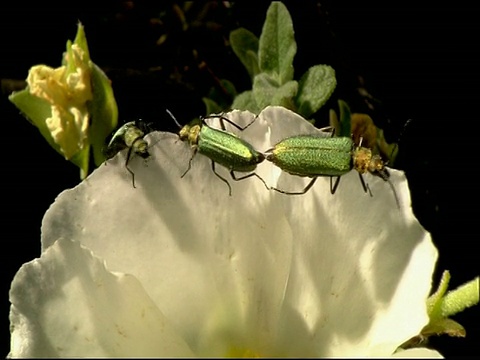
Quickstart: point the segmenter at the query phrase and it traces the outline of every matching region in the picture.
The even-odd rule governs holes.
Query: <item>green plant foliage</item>
[[[336,86],[335,70],[327,65],[313,65],[302,77],[298,83],[294,78],[293,60],[297,50],[292,20],[288,11],[283,3],[275,1],[271,3],[267,13],[265,22],[259,39],[247,29],[241,28],[232,31],[230,35],[230,42],[234,52],[245,67],[252,81],[252,89],[244,91],[236,96],[229,108],[252,111],[259,114],[266,106],[277,105],[283,106],[307,118],[311,116],[323,106],[332,94]]]
[[[118,110],[110,81],[103,71],[95,64],[91,62],[92,77],[93,99],[87,104],[92,120],[89,130],[89,139],[92,146],[95,165],[98,167],[105,161],[105,157],[103,151],[105,140],[117,126],[118,116]]]
[[[301,77],[298,88],[298,96],[294,99],[299,113],[306,117],[310,116],[325,104],[332,94],[336,86],[335,71],[329,66],[325,65],[314,65]]]
[[[203,101],[206,107],[206,115],[212,114],[224,112],[224,109],[229,107],[229,105],[236,94],[235,86],[228,80],[222,78],[219,82],[220,87],[213,87],[209,92],[208,96],[202,97],[202,101]]]
[[[450,318],[452,316],[463,311],[468,308],[479,304],[479,285],[480,283],[479,276],[470,281],[453,290],[447,291],[450,280],[450,275],[449,271],[444,271],[437,290],[427,299],[427,309],[429,317],[429,323],[421,330],[420,334],[404,343],[399,347],[405,349],[420,346],[426,343],[431,336],[447,335],[453,337],[466,337],[466,330],[462,325]]]
[[[259,41],[258,59],[261,72],[266,74],[274,80],[280,86],[293,79],[294,72],[293,65],[293,61],[297,48],[295,40],[292,20],[286,7],[280,2],[272,2],[267,11],[267,15]]]
[[[339,114],[340,118],[339,120],[333,108],[330,112],[330,125],[335,131],[335,136],[346,137],[351,137],[352,133],[351,117],[351,113],[350,108],[344,100],[340,99],[338,101]]]
[[[355,144],[359,145],[361,141],[362,146],[366,147],[372,150],[374,154],[379,154],[387,162],[390,167],[394,165],[396,157],[398,153],[398,143],[394,142],[388,144],[385,138],[383,130],[377,127],[372,119],[368,114],[358,113],[351,113],[348,105],[344,100],[338,99],[339,119],[334,109],[330,109],[329,123],[331,127],[335,129],[336,136],[348,137],[352,137]]]
[[[259,41],[257,37],[252,33],[248,29],[240,28],[235,30],[230,33],[230,42],[233,50],[236,55],[240,60],[245,67],[250,76],[252,82],[254,78],[260,71],[258,60],[258,55]]]
[[[66,51],[62,58],[62,66],[54,69],[45,65],[36,65],[30,69],[27,81],[27,88],[11,94],[9,99],[33,125],[37,127],[41,134],[52,147],[65,158],[80,168],[80,178],[84,179],[89,173],[90,146],[92,148],[95,165],[99,166],[105,159],[102,150],[105,140],[117,125],[118,111],[110,81],[100,68],[91,61],[86,38],[83,26],[79,22],[74,42],[67,41]]]

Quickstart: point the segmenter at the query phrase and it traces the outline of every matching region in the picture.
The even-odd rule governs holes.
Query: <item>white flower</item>
[[[125,165],[124,152],[110,160],[75,188],[62,193],[45,215],[42,226],[42,256],[23,265],[13,280],[11,291],[12,357],[126,356],[167,356],[358,357],[391,356],[399,345],[418,333],[428,321],[426,305],[437,255],[429,233],[424,230],[412,213],[407,182],[403,172],[391,170],[391,179],[400,201],[400,209],[389,185],[379,178],[365,176],[374,197],[365,194],[355,171],[343,176],[336,193],[330,194],[329,177],[319,178],[309,192],[300,196],[289,196],[270,191],[255,177],[235,182],[220,165],[215,168],[232,185],[232,196],[228,196],[228,187],[212,172],[210,161],[200,153],[193,159],[191,170],[181,179],[191,156],[190,147],[173,134],[155,132],[147,136],[152,156],[146,163],[137,156],[128,164],[135,174],[135,189]],[[240,134],[262,152],[285,136],[316,132],[310,124],[286,109],[269,106],[253,124]],[[283,173],[266,161],[258,166],[258,173],[270,184],[290,190],[301,190],[309,179]],[[246,112],[235,111],[225,116],[237,123],[246,124],[254,116]],[[425,348],[399,352],[395,356],[441,356]]]

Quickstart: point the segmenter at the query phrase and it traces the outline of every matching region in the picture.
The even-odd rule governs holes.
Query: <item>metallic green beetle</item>
[[[181,129],[179,133],[180,140],[189,142],[193,150],[192,158],[190,158],[188,167],[181,177],[185,176],[190,169],[192,161],[197,152],[209,158],[211,161],[213,171],[216,176],[226,183],[229,189],[229,195],[231,195],[231,187],[228,181],[215,171],[215,164],[217,163],[230,170],[230,174],[233,180],[237,181],[246,179],[255,176],[260,179],[267,189],[270,189],[265,182],[259,175],[254,172],[258,164],[262,162],[265,158],[263,154],[254,149],[251,144],[232,133],[226,131],[224,123],[227,122],[238,129],[242,131],[252,124],[256,119],[255,117],[250,123],[243,127],[220,115],[214,115],[207,118],[219,118],[222,129],[213,128],[206,123],[204,118],[193,122],[182,127],[175,118],[171,112],[167,111],[175,122]],[[239,177],[235,176],[235,172],[250,172],[249,174]]]
[[[313,185],[319,176],[330,176],[330,190],[334,195],[339,183],[340,177],[354,169],[359,173],[362,185],[365,191],[371,193],[361,174],[369,172],[388,182],[389,174],[380,156],[372,154],[371,150],[360,145],[355,147],[352,139],[347,137],[324,137],[316,135],[299,135],[283,139],[266,152],[266,159],[288,173],[299,176],[313,178],[302,191],[290,192],[272,187],[270,188],[284,194],[295,195],[305,194]],[[332,177],[337,177],[335,183],[332,182]]]
[[[134,173],[128,166],[132,153],[136,154],[145,159],[149,157],[150,155],[148,151],[148,145],[144,138],[145,135],[153,131],[151,125],[140,119],[134,121],[128,122],[119,128],[113,135],[109,143],[104,152],[107,159],[110,159],[120,151],[127,148],[129,149],[126,156],[125,166],[132,176],[133,187],[135,188],[135,184]]]

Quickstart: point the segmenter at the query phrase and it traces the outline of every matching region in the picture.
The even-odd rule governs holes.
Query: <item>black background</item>
[[[321,63],[332,65],[336,71],[338,83],[331,105],[340,97],[349,103],[353,112],[369,112],[391,141],[397,140],[407,119],[413,119],[400,138],[400,154],[395,166],[405,171],[410,183],[414,211],[425,228],[431,232],[440,254],[435,281],[444,269],[450,270],[452,288],[478,276],[478,232],[472,220],[478,206],[473,194],[477,179],[478,149],[474,124],[478,119],[479,89],[479,13],[472,2],[457,1],[429,7],[400,2],[373,2],[321,1],[285,1],[293,19],[298,49],[294,64],[297,79],[310,66]],[[26,121],[6,98],[12,88],[5,79],[24,80],[31,66],[42,63],[55,67],[59,66],[67,39],[75,38],[77,20],[84,24],[92,60],[103,69],[111,79],[119,108],[120,122],[141,118],[151,120],[160,118],[166,106],[185,122],[206,112],[201,100],[218,78],[228,78],[241,92],[251,86],[243,67],[226,44],[229,32],[241,25],[259,36],[269,3],[241,2],[228,9],[215,2],[205,9],[204,2],[197,2],[187,13],[188,30],[183,30],[172,9],[175,1],[152,5],[145,2],[111,0],[97,3],[79,2],[33,5],[18,1],[2,5],[0,12],[0,77],[2,81],[0,112],[2,147],[1,188],[4,194],[1,208],[2,250],[1,325],[1,353],[6,355],[9,349],[8,292],[11,280],[21,264],[40,255],[40,225],[44,213],[60,192],[79,183],[78,170],[51,149],[33,126]],[[460,339],[443,336],[432,339],[431,344],[446,356],[479,354],[478,343],[480,336],[478,306],[453,317],[467,328],[467,339]],[[364,80],[366,89],[379,100],[371,111],[357,91],[360,75]],[[326,124],[326,113],[321,111],[315,115],[319,126]],[[161,34],[169,34],[163,45],[154,45]],[[175,131],[174,124],[164,123],[162,129]]]

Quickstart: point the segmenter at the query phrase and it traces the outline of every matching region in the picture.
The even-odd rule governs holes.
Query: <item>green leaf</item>
[[[217,96],[221,96],[224,98],[228,97],[229,99],[229,103],[230,103],[232,99],[236,96],[237,92],[235,87],[233,83],[230,81],[226,79],[220,79],[221,91],[216,88],[215,93],[222,93]]]
[[[271,102],[279,86],[278,82],[267,74],[266,73],[262,73],[257,75],[254,79],[253,86],[253,95],[256,102],[260,110],[265,108],[270,105],[272,105]]]
[[[296,105],[298,109],[298,113],[304,117],[307,118],[320,109],[325,104],[332,94],[336,86],[336,81],[335,72],[333,68],[327,65],[315,65],[308,70],[302,77],[299,82],[299,87],[298,94],[295,100]]]
[[[66,47],[66,51],[63,55],[65,56],[63,56],[61,64],[66,67],[66,75],[68,75],[75,72],[76,68],[75,63],[75,61],[70,61],[68,60],[73,58],[72,42],[68,39]],[[85,62],[86,64],[89,62]]]
[[[335,133],[338,133],[340,128],[340,126],[337,114],[334,109],[330,109],[329,112],[329,126],[334,129]]]
[[[345,137],[351,137],[351,112],[349,107],[347,103],[340,99],[338,101],[340,117],[339,124],[340,128],[339,128],[336,136]]]
[[[451,319],[445,318],[441,318],[429,323],[422,329],[421,334],[424,337],[428,337],[434,335],[442,335],[444,334],[455,337],[466,337],[466,332],[463,326],[457,322]]]
[[[399,152],[399,148],[398,143],[389,143],[386,141],[383,129],[377,128],[377,140],[376,147],[381,155],[383,159],[386,159],[386,163],[392,168],[395,163],[396,158]]]
[[[206,98],[211,100],[218,105],[214,106],[220,108],[220,111],[226,111],[230,109],[231,104],[237,93],[235,87],[232,82],[226,79],[220,79],[216,86],[211,87],[206,97]],[[205,115],[211,114],[211,112],[207,112]]]
[[[450,274],[448,270],[447,270],[442,273],[441,281],[437,289],[427,300],[427,310],[430,320],[434,320],[442,318],[441,303],[443,297],[447,290],[450,279]]]
[[[14,92],[7,98],[20,110],[27,120],[37,127],[41,134],[52,148],[63,157],[65,157],[59,146],[54,140],[46,124],[46,119],[52,117],[51,106],[47,101],[31,94],[28,89]],[[71,162],[80,168],[81,174],[88,173],[88,156],[81,156],[86,152],[88,155],[89,146],[85,146],[86,150],[78,153],[70,159]]]
[[[205,97],[202,97],[202,101],[204,102],[206,109],[206,115],[221,113],[223,110],[221,106],[213,100],[209,98]]]
[[[245,110],[251,111],[251,112],[255,114],[259,114],[261,110],[255,100],[252,89],[239,94],[234,100],[232,105],[232,109]]]
[[[38,128],[42,136],[46,139],[50,146],[56,150],[59,154],[63,155],[58,144],[55,143],[47,126],[45,119],[52,117],[50,104],[45,100],[31,94],[28,89],[24,89],[24,90],[13,92],[8,98],[22,113],[30,123]]]
[[[77,33],[74,42],[77,45],[84,51],[85,56],[85,60],[88,61],[90,60],[90,56],[88,47],[85,33],[83,25],[79,22],[77,26]]]
[[[476,278],[446,293],[442,300],[441,306],[441,310],[442,316],[446,317],[451,316],[463,311],[467,308],[479,304],[479,277]]]
[[[258,55],[259,40],[253,33],[248,30],[244,28],[238,28],[230,33],[229,39],[234,52],[245,67],[253,83],[254,76],[260,72],[258,61]]]
[[[450,279],[450,275],[449,271],[444,271],[437,290],[427,300],[427,310],[429,317],[429,322],[421,331],[419,338],[428,338],[429,336],[446,334],[450,336],[461,337],[465,337],[466,332],[462,325],[448,317],[458,313],[469,307],[476,305],[479,301],[479,276],[455,289],[447,292]]]
[[[77,45],[83,52],[83,63],[88,64],[90,60],[90,57],[86,38],[83,25],[79,22],[77,28],[77,33],[73,44],[71,40],[67,40],[66,51],[62,59],[62,65],[67,67],[67,75],[72,73],[76,71],[75,61],[71,61],[70,59],[73,59],[73,55],[72,44]]]
[[[106,76],[90,59],[87,43],[83,26],[79,22],[74,43],[67,41],[66,51],[62,57],[62,67],[55,69],[42,65],[33,66],[30,70],[27,80],[29,84],[25,90],[10,94],[9,99],[40,132],[52,148],[65,158],[80,168],[80,176],[83,180],[88,174],[89,168],[90,148],[92,144],[95,163],[98,167],[105,159],[102,149],[108,136],[117,125],[118,111],[110,81]],[[47,127],[47,120],[53,118],[52,130]],[[83,123],[78,124],[78,117]],[[52,77],[49,81],[44,79]]]
[[[268,75],[264,73],[255,76],[253,87],[253,92],[254,98],[260,110],[262,110],[269,106],[282,106],[294,111],[295,111],[295,106],[292,99],[296,94],[298,90],[298,83],[294,80],[285,83],[284,85],[280,86]]]
[[[82,180],[86,178],[87,177],[89,172],[90,146],[88,143],[86,146],[85,146],[70,159],[70,161],[80,168],[80,177]]]
[[[84,53],[84,61],[88,62],[90,70],[92,91],[92,100],[87,102],[87,106],[91,122],[89,127],[88,138],[89,142],[92,146],[94,162],[97,167],[101,165],[105,160],[105,156],[103,150],[106,139],[118,125],[118,109],[111,84],[111,82],[106,75],[96,64],[91,61],[85,33],[83,25],[79,22],[74,43],[82,49]],[[89,157],[89,152],[84,155]]]
[[[274,94],[270,104],[272,106],[282,106],[288,109],[296,112],[297,109],[293,101],[293,99],[297,93],[298,89],[298,82],[294,80],[290,80],[292,81],[287,82],[279,88],[277,88]]]
[[[118,120],[118,110],[110,80],[100,68],[92,62],[90,62],[91,70],[91,80],[92,84],[93,100],[88,102],[87,105],[91,118],[91,123],[88,135],[89,141],[93,148],[94,161],[97,168],[106,160],[103,151],[106,139],[117,126]]]
[[[419,347],[425,347],[428,343],[429,337],[434,336],[447,335],[453,337],[466,337],[466,331],[464,327],[460,324],[452,319],[445,318],[441,318],[430,322],[423,328],[419,334],[411,338],[398,347],[404,349]]]
[[[284,4],[280,2],[274,1],[269,7],[266,18],[259,41],[259,49],[258,54],[260,71],[266,73],[272,78],[276,80],[280,86],[293,79],[294,70],[293,65],[293,61],[297,48],[295,40],[292,20],[288,11]]]

